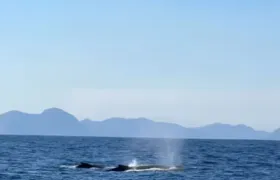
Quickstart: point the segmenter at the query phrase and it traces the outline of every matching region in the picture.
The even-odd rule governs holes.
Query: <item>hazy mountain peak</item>
[[[70,114],[65,111],[61,109],[53,107],[53,108],[46,109],[41,113],[43,114],[50,113],[54,114],[53,113],[57,114],[58,113],[65,113]]]
[[[12,110],[10,111],[9,111],[3,114],[26,114],[26,113],[16,110]]]
[[[73,115],[61,109],[57,108],[48,108],[50,109],[46,109],[40,114],[44,117],[48,119],[49,119],[49,121],[57,121],[64,122],[62,121],[67,122],[65,121],[71,122],[78,121],[78,119]]]
[[[25,113],[20,111],[14,110],[10,110],[12,111],[9,111],[0,115],[0,116],[5,117],[3,116],[8,117],[12,117],[10,118],[14,117],[18,117],[28,115],[28,113]]]

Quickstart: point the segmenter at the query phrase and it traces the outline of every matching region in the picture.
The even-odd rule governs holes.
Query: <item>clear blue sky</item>
[[[67,94],[74,88],[109,89],[131,88],[136,89],[182,89],[194,91],[226,91],[235,92],[276,91],[280,89],[280,34],[280,1],[274,0],[240,0],[230,1],[216,0],[212,1],[204,0],[194,0],[190,1],[180,0],[169,1],[165,0],[142,1],[86,0],[77,1],[71,0],[57,0],[41,1],[29,0],[23,1],[7,0],[0,3],[0,55],[1,63],[0,70],[1,92],[0,96],[1,100],[0,111],[3,112],[12,109],[18,109],[30,111],[38,111],[46,107],[59,104],[57,99],[67,98]],[[82,116],[95,116],[89,113]],[[239,118],[246,123],[246,118]],[[186,121],[185,125],[192,124]],[[275,119],[280,118],[274,114]]]

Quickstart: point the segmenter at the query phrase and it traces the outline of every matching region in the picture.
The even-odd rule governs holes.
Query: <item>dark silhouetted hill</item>
[[[88,133],[81,123],[72,115],[60,109],[56,108],[52,108],[44,111],[40,114],[29,114],[17,111],[11,111],[0,115],[0,133],[3,134],[30,135],[87,135]]]
[[[186,128],[177,124],[160,122],[157,122],[144,118],[127,119],[118,117],[107,119],[103,121],[93,121],[88,119],[80,121],[72,115],[58,108],[45,109],[41,114],[30,114],[17,111],[11,111],[0,115],[0,133],[3,134],[28,135],[52,135],[75,136],[94,136],[117,137],[155,137],[162,138],[160,137],[177,138],[222,139],[280,139],[280,129],[272,133],[261,131],[257,131],[250,127],[243,125],[232,125],[217,123],[201,127],[193,128]]]

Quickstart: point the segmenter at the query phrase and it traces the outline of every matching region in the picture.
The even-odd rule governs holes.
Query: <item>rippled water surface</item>
[[[77,180],[90,179],[98,180],[111,179],[122,179],[126,180],[131,179],[135,180],[146,179],[172,180],[173,179],[199,179],[228,180],[235,179],[258,180],[262,179],[273,180],[279,179],[280,175],[280,143],[276,141],[249,141],[227,140],[176,140],[154,139],[114,138],[72,137],[19,136],[0,136],[0,180],[11,179],[37,180],[42,179],[46,180],[57,179]],[[184,165],[184,171],[174,171],[168,170],[160,171],[156,170],[144,171],[116,172],[109,172],[93,169],[79,169],[74,167],[80,162],[86,162],[105,165],[109,167],[113,167],[119,164],[143,164],[178,165]]]

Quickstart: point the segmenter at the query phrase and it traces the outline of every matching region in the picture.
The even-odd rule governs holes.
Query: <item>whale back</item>
[[[91,164],[83,162],[81,162],[78,166],[77,164],[77,168],[90,168],[93,166]]]
[[[110,171],[125,171],[131,169],[129,166],[120,164],[118,166],[114,168],[109,170]]]
[[[81,162],[78,166],[77,164],[77,168],[104,168],[104,166],[100,165],[91,164],[83,162]]]

